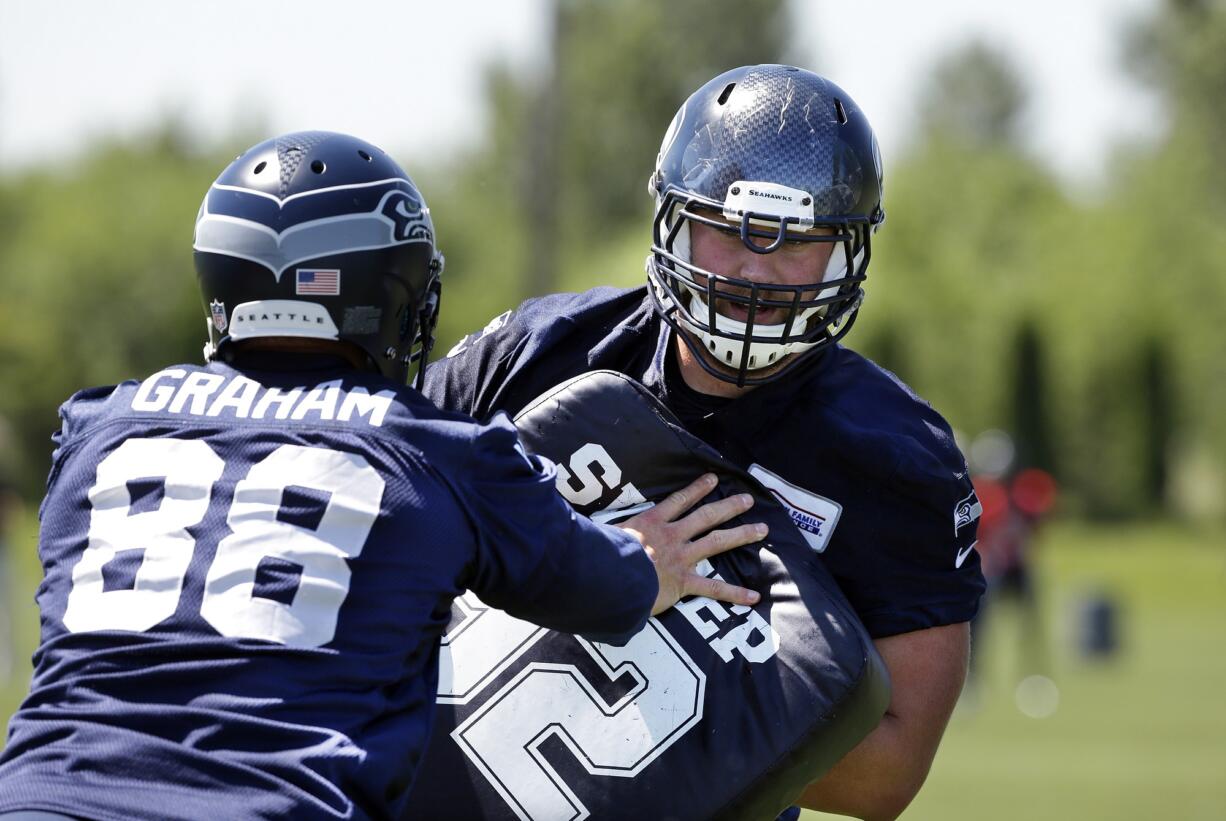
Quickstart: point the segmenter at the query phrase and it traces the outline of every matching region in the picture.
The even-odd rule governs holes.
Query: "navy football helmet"
[[[881,164],[877,141],[865,116],[851,98],[835,84],[811,72],[782,64],[739,67],[712,79],[684,102],[667,131],[648,187],[657,201],[648,274],[656,312],[679,333],[704,369],[717,378],[742,386],[766,383],[848,333],[862,300],[873,232],[883,221]],[[696,268],[690,257],[690,224],[696,222],[734,234],[754,253],[772,254],[786,242],[821,242],[835,244],[826,271],[814,271],[813,283],[797,286],[758,283]],[[748,313],[745,322],[718,313],[718,303],[740,304]],[[757,312],[785,310],[778,324],[754,323]]]
[[[364,351],[374,369],[401,383],[407,379],[411,363],[418,362],[418,383],[432,344],[441,291],[442,255],[438,252],[428,207],[410,177],[383,150],[349,135],[313,131],[287,134],[262,142],[241,155],[223,171],[205,195],[195,226],[195,265],[206,310],[209,336],[205,359],[230,359],[236,342],[257,338],[280,337],[348,341]]]

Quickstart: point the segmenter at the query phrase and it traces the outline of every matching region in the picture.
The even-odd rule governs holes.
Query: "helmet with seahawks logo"
[[[655,309],[679,334],[708,374],[744,387],[769,381],[843,337],[849,331],[862,300],[873,232],[883,222],[881,161],[875,136],[863,112],[841,88],[812,72],[785,65],[755,65],[735,69],[715,77],[684,102],[666,132],[649,188],[657,203],[648,273]],[[834,245],[825,271],[814,270],[812,282],[801,285],[758,283],[695,267],[690,255],[690,226],[697,222],[737,236],[753,253],[772,254],[788,243],[820,242]],[[743,322],[718,311],[720,304],[740,305]],[[755,315],[768,311],[778,322],[754,324]]]
[[[205,350],[206,359],[229,359],[236,343],[249,339],[283,337],[350,342],[364,352],[372,368],[399,382],[406,381],[411,363],[418,362],[418,381],[432,345],[439,304],[443,258],[437,249],[429,209],[409,176],[382,150],[352,135],[313,131],[287,134],[259,143],[236,158],[210,187],[199,210],[194,235],[195,265],[205,306],[209,337]]]

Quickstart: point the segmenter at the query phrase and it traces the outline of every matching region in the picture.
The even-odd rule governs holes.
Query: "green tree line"
[[[967,46],[935,66],[920,103],[919,126],[904,153],[885,157],[887,222],[878,237],[862,317],[848,341],[897,372],[968,437],[991,427],[1014,432],[1023,462],[1054,471],[1070,512],[1110,518],[1176,513],[1222,518],[1226,512],[1226,231],[1226,170],[1214,160],[1226,128],[1220,90],[1226,85],[1226,11],[1209,0],[1168,0],[1149,20],[1137,21],[1124,48],[1129,68],[1158,96],[1167,125],[1156,140],[1113,148],[1104,185],[1081,191],[1034,154],[1023,131],[1029,91],[1020,73],[986,46]],[[460,154],[429,162],[399,154],[427,196],[447,259],[440,350],[529,294],[601,284],[638,285],[649,243],[651,203],[645,184],[671,113],[690,90],[720,70],[744,63],[798,59],[788,35],[791,9],[780,0],[558,1],[553,11],[547,66],[532,70],[490,65],[485,82],[486,138]],[[265,135],[241,133],[219,146],[200,148],[171,123],[137,139],[99,144],[70,162],[51,161],[0,179],[0,425],[0,470],[33,500],[47,471],[56,405],[76,389],[142,375],[170,362],[199,359],[205,321],[191,271],[191,227],[204,189],[235,152]],[[835,77],[853,96],[856,77]]]

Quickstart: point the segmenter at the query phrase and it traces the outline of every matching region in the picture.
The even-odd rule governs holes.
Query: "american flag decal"
[[[340,290],[339,281],[340,269],[296,269],[295,293],[301,295],[338,295]]]

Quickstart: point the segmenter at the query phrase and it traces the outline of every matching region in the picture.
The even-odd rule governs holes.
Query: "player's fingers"
[[[730,584],[718,579],[693,574],[687,578],[684,593],[686,595],[699,595],[719,601],[742,605],[754,605],[760,600],[760,594],[750,589]]]
[[[770,532],[766,523],[754,523],[731,528],[712,531],[700,539],[691,543],[687,558],[693,564],[733,548],[761,541]]]
[[[703,505],[676,523],[679,532],[687,538],[691,538],[731,519],[743,513],[753,505],[753,497],[746,493],[733,496]]]
[[[714,489],[717,483],[717,477],[713,474],[708,473],[701,476],[689,485],[671,494],[644,515],[662,516],[664,521],[669,523],[687,511]]]

